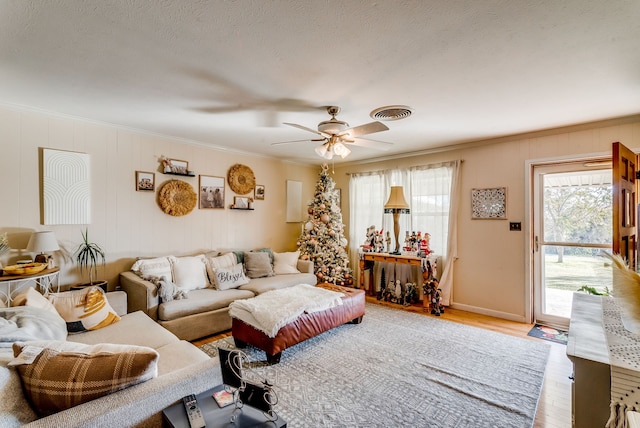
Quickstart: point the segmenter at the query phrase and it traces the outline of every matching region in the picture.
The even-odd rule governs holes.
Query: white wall
[[[598,153],[610,153],[612,142],[619,141],[631,148],[640,148],[640,116],[620,120],[547,131],[468,145],[460,149],[430,154],[421,154],[404,158],[371,163],[351,164],[336,167],[336,187],[342,188],[344,201],[348,201],[348,173],[427,164],[456,159],[462,159],[461,201],[458,226],[458,259],[455,263],[453,297],[454,307],[520,321],[528,320],[527,301],[528,286],[527,251],[528,238],[526,224],[529,215],[525,210],[527,161],[538,159],[563,158]],[[507,220],[471,220],[470,202],[471,188],[507,187]],[[509,221],[519,221],[523,223],[523,232],[509,232]],[[343,219],[347,227],[350,220],[346,211]],[[426,230],[416,226],[416,230]]]
[[[88,153],[91,159],[91,198],[92,219],[88,237],[106,250],[108,269],[99,276],[109,280],[111,289],[116,286],[119,272],[129,269],[135,257],[143,256],[192,254],[197,251],[224,248],[252,248],[268,246],[278,251],[293,251],[301,225],[285,222],[286,180],[303,181],[303,204],[312,197],[319,168],[293,164],[271,159],[217,150],[194,144],[106,125],[26,111],[0,108],[0,233],[8,231],[12,248],[25,248],[32,230],[54,230],[63,250],[55,254],[56,262],[62,267],[61,282],[67,284],[82,282],[71,258],[64,258],[65,253],[72,253],[80,241],[85,225],[65,225],[45,226],[40,224],[40,194],[39,147]],[[157,191],[164,181],[178,177],[198,189],[198,177],[179,177],[161,174],[158,159],[161,155],[188,161],[190,168],[197,174],[225,177],[230,167],[239,162],[253,169],[257,183],[266,185],[265,200],[255,202],[255,211],[241,211],[226,209],[194,209],[189,215],[174,217],[163,213],[156,202]],[[135,190],[135,170],[156,172],[156,192],[140,192]],[[32,255],[13,250],[0,259],[6,265]],[[234,194],[226,184],[226,207],[232,204]]]

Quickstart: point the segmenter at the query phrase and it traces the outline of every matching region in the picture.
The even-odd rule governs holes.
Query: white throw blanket
[[[67,331],[66,324],[62,318],[47,311],[39,308],[24,306],[5,308],[0,309],[0,348],[11,348],[14,342],[23,342],[35,340],[66,340],[67,336]]]
[[[280,328],[290,323],[304,313],[312,313],[328,309],[342,304],[341,298],[344,294],[305,284],[298,285],[282,289],[269,291],[252,298],[244,300],[236,300],[230,304],[230,316],[245,321],[242,312],[247,311],[252,315],[256,322],[251,325],[271,338],[275,337]]]

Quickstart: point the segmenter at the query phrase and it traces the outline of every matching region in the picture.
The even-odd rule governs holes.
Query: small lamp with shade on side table
[[[60,250],[54,232],[50,231],[43,231],[39,232],[33,232],[29,240],[26,250],[30,252],[39,253],[34,257],[34,262],[39,263],[48,263],[48,256],[45,252],[51,252]]]
[[[389,198],[387,202],[384,206],[384,213],[392,213],[394,222],[394,233],[396,244],[395,252],[391,254],[400,255],[399,230],[400,229],[399,222],[399,214],[410,214],[410,208],[404,197],[402,186],[391,186]]]

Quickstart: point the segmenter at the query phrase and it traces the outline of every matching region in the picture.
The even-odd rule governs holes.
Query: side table
[[[47,295],[56,286],[59,292],[59,281],[58,283],[59,267],[50,269],[46,269],[38,273],[29,275],[6,275],[0,276],[0,297],[4,297],[6,305],[10,307],[15,292],[32,285],[35,287],[39,288],[43,295]]]
[[[233,404],[220,408],[212,396],[214,392],[222,390],[225,385],[219,385],[211,389],[196,395],[198,405],[204,417],[207,428],[230,427],[240,428],[257,427],[282,428],[288,427],[286,421],[280,416],[274,421],[268,421],[262,412],[254,408],[245,405],[238,411],[235,423],[231,424],[230,420],[235,407]],[[189,422],[187,416],[183,403],[179,402],[163,410],[163,420],[166,427],[175,428],[190,428]]]

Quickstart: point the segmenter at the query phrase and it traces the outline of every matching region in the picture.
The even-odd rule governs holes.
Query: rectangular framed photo
[[[234,208],[237,209],[249,209],[249,198],[247,197],[236,197],[238,196],[234,197]]]
[[[472,189],[471,199],[472,213],[472,219],[506,219],[506,201],[507,191],[506,187],[497,187],[499,188]]]
[[[168,166],[170,167],[170,171],[169,172],[176,174],[187,174],[188,172],[188,161],[173,159],[168,159]]]
[[[224,177],[200,175],[199,178],[199,209],[224,209],[225,205],[225,181]]]
[[[136,191],[155,191],[155,173],[151,172],[140,171],[136,171]]]
[[[265,196],[265,186],[256,184],[254,190],[254,198],[257,200],[264,200]]]

